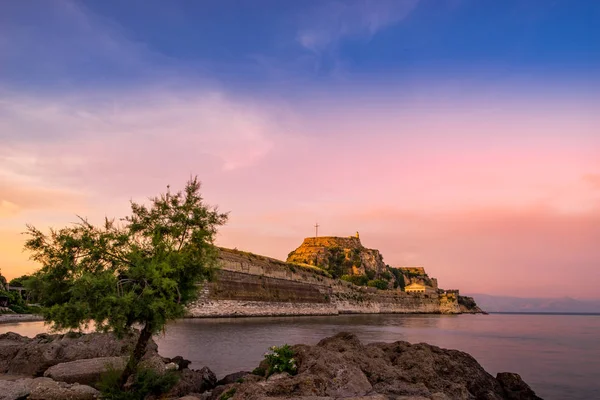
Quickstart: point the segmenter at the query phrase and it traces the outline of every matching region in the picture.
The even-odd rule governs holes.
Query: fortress
[[[393,268],[383,263],[383,257],[378,250],[363,248],[358,235],[350,237],[318,237],[306,238],[300,246],[289,254],[286,262],[241,251],[221,248],[219,257],[220,265],[216,281],[205,284],[197,301],[189,307],[189,317],[275,316],[294,315],[332,315],[352,313],[442,313],[453,314],[482,312],[471,298],[464,298],[456,291],[445,291],[437,288],[437,280],[429,278],[422,267]],[[424,290],[404,291],[407,286]]]

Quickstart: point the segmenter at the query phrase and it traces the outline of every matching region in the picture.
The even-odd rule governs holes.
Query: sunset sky
[[[170,187],[182,188],[190,175],[199,175],[206,201],[231,214],[228,224],[220,232],[217,244],[283,259],[309,235],[318,220],[321,235],[347,236],[359,231],[364,246],[379,249],[390,266],[421,265],[446,288],[470,292],[517,296],[600,298],[600,23],[600,2],[592,0],[525,0],[229,1],[130,1],[6,0],[0,2],[0,269],[9,279],[35,270],[36,266],[22,250],[26,222],[41,228],[66,226],[82,214],[92,220],[128,214],[130,199],[141,201]]]

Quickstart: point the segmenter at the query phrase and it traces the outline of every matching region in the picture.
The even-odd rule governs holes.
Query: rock
[[[514,373],[504,372],[502,373],[498,373],[496,377],[503,389],[506,395],[506,399],[515,400],[527,400],[531,399],[536,400],[541,400],[534,392],[522,379],[519,374]]]
[[[30,393],[27,399],[30,400],[62,400],[66,399],[73,400],[91,400],[100,398],[100,392],[97,390],[89,386],[77,384],[69,384],[62,382],[57,382],[47,378],[37,378],[33,380]]]
[[[246,377],[246,376],[251,374],[251,372],[245,371],[240,371],[230,374],[229,374],[224,377],[216,383],[217,386],[224,385],[232,384],[237,382]]]
[[[200,370],[195,370],[185,369],[181,371],[181,375],[179,380],[173,388],[169,391],[165,397],[177,397],[187,395],[190,393],[201,393],[215,388],[217,382],[216,375],[207,367],[205,367]]]
[[[110,368],[120,372],[124,370],[127,361],[127,357],[101,357],[96,358],[72,361],[55,365],[49,368],[44,372],[44,376],[59,381],[69,383],[77,383],[87,385],[96,386],[100,379],[102,374],[107,372]]]
[[[154,355],[142,360],[139,365],[139,369],[151,369],[157,372],[158,374],[163,375],[167,370],[166,365],[162,357]]]
[[[187,360],[180,356],[177,356],[169,360],[169,362],[172,362],[178,365],[178,369],[180,370],[188,368],[188,367],[191,363],[191,361]]]
[[[280,398],[293,399],[323,397],[381,400],[389,398],[409,400],[514,400],[539,400],[532,390],[515,374],[499,375],[498,380],[486,372],[473,357],[463,352],[444,349],[423,343],[411,344],[406,342],[362,344],[354,334],[342,333],[321,341],[315,346],[297,345],[293,347],[298,367],[297,376],[280,375],[261,381],[249,380],[233,385],[217,387],[212,393],[222,393],[229,387],[236,387],[235,399]]]
[[[73,400],[91,400],[100,398],[100,392],[93,388],[85,385],[73,384],[69,384],[62,382],[56,382],[49,378],[26,378],[13,381],[4,380],[0,381],[0,400],[17,400],[26,398],[29,400],[62,400],[66,399]]]
[[[30,387],[33,380],[32,378],[26,378],[13,381],[5,380],[0,380],[0,400],[16,400],[26,398],[31,391]]]
[[[206,394],[210,393],[210,396],[207,398],[210,400],[216,400],[220,399],[221,395],[232,388],[235,384],[231,384],[227,385],[223,385],[215,387],[213,390],[205,392],[204,394]]]
[[[287,378],[291,377],[290,376],[290,374],[286,372],[282,372],[284,373],[280,373],[274,374],[272,375],[267,378],[267,382],[272,383],[272,382]]]
[[[0,335],[0,373],[6,373],[16,375],[40,376],[50,367],[60,363],[92,358],[120,356],[128,354],[133,347],[137,339],[137,335],[131,335],[121,339],[111,334],[97,333],[86,334],[72,333],[51,335],[47,334],[40,334],[31,339],[11,332]],[[151,340],[146,351],[145,358],[151,357],[157,354],[157,344]]]
[[[165,363],[164,367],[166,371],[175,371],[179,369],[179,367],[176,363],[170,362],[166,364]]]

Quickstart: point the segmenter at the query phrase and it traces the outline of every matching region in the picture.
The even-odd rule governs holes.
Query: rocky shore
[[[516,373],[499,373],[495,378],[485,371],[474,358],[464,352],[444,349],[423,343],[413,344],[406,342],[362,344],[353,334],[342,333],[322,340],[316,346],[302,345],[291,346],[297,368],[294,375],[279,373],[265,377],[265,360],[252,372],[240,372],[218,379],[207,367],[197,370],[188,368],[190,363],[179,356],[172,359],[160,357],[155,342],[150,342],[143,360],[143,366],[162,374],[172,370],[179,376],[178,382],[161,399],[195,400],[309,399],[318,400],[340,399],[467,400],[530,400],[539,399],[531,389]],[[122,368],[136,338],[132,336],[120,340],[109,334],[72,334],[57,335],[41,334],[31,339],[14,333],[0,334],[0,400],[48,400],[61,399],[84,400],[101,398],[97,387],[100,377],[109,367],[117,371]]]

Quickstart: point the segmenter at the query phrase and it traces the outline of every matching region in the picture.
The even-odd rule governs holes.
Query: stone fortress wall
[[[374,288],[358,287],[344,281],[331,279],[310,268],[283,262],[279,260],[233,250],[221,249],[219,258],[221,265],[216,281],[204,285],[198,300],[189,306],[189,317],[279,316],[306,315],[331,315],[355,313],[434,313],[457,314],[468,310],[461,310],[458,303],[458,293],[407,293],[399,291],[382,291]]]

